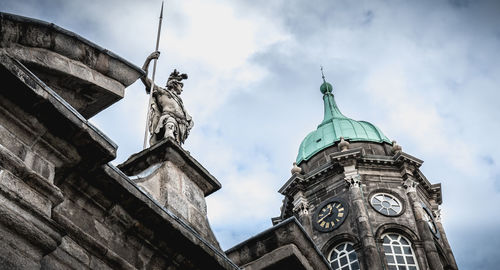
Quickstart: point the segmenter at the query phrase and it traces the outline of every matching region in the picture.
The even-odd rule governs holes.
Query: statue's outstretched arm
[[[159,57],[160,53],[159,51],[154,51],[156,52],[151,53],[146,59],[142,68],[146,73],[142,78],[141,76],[141,81],[142,81],[146,88],[146,91],[148,94],[151,88],[152,80],[148,78],[148,68],[151,61],[151,60],[160,58]]]

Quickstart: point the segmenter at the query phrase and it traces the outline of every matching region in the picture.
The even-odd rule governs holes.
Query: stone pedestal
[[[208,241],[218,247],[220,247],[210,227],[207,217],[207,211],[205,197],[217,190],[221,188],[220,183],[204,168],[192,157],[175,142],[169,138],[157,144],[138,153],[133,155],[125,162],[117,167],[126,174],[141,188],[145,191],[163,207],[171,211],[177,216],[186,222]]]

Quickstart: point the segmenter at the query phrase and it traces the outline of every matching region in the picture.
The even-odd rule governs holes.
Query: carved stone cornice
[[[335,163],[336,162],[340,163],[342,166],[345,161],[354,160],[355,160],[365,155],[364,149],[362,148],[353,148],[355,149],[351,149],[340,152],[336,152],[329,155],[330,160]]]
[[[417,167],[417,168],[421,166],[423,163],[423,161],[419,159],[401,151],[401,152],[396,153],[393,157],[393,160],[397,163],[404,163],[411,164]]]

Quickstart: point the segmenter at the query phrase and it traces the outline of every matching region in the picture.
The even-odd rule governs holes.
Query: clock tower
[[[281,215],[273,220],[275,224],[292,216],[296,217],[327,260],[333,269],[406,269],[410,270],[437,269],[458,269],[440,219],[440,206],[442,202],[441,185],[431,183],[419,169],[423,161],[402,151],[402,147],[387,138],[377,127],[370,123],[351,119],[342,114],[335,101],[331,85],[323,78],[323,83],[320,88],[324,103],[324,118],[315,131],[308,134],[300,145],[297,158],[292,169],[292,176],[279,191],[284,197]]]

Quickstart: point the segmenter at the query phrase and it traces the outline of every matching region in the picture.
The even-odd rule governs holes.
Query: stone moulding
[[[354,160],[366,163],[389,165],[408,163],[416,167],[416,178],[422,185],[426,191],[432,191],[437,194],[437,201],[442,202],[440,185],[431,185],[429,181],[428,181],[418,168],[422,165],[423,161],[406,153],[400,151],[391,157],[372,155],[366,154],[363,148],[353,148],[355,149],[350,149],[343,152],[338,152],[328,155],[328,161],[312,171],[305,174],[300,174],[294,175],[280,188],[278,192],[284,195],[297,185],[306,183],[332,169],[335,164],[350,160]]]
[[[329,264],[301,225],[295,217],[291,217],[276,225],[244,241],[229,249],[225,252],[231,260],[245,269],[270,269],[280,269],[280,263],[287,265],[284,261],[288,263],[293,262],[295,267],[290,269],[313,269],[318,270],[325,269],[331,269]],[[303,258],[307,259],[304,262]]]
[[[0,51],[6,52],[16,59],[20,61],[57,92],[87,119],[96,114],[120,99],[124,97],[124,89],[145,74],[143,70],[124,59],[76,34],[50,23],[30,18],[0,12]]]
[[[221,184],[199,163],[187,152],[184,150],[175,142],[170,137],[153,146],[133,155],[123,163],[117,166],[122,171],[129,176],[137,175],[160,163],[167,161],[171,161],[185,172],[191,176],[190,179],[194,181],[203,191],[205,196],[207,196],[221,188]]]
[[[90,163],[99,163],[103,164],[115,158],[116,154],[117,145],[97,129],[90,123],[78,112],[55,92],[33,74],[22,64],[8,55],[0,53],[0,70],[5,88],[1,94],[27,112],[37,116],[38,121],[47,126],[48,130],[57,136],[67,141],[72,141],[80,156],[71,162],[81,162],[81,160],[86,160]]]

